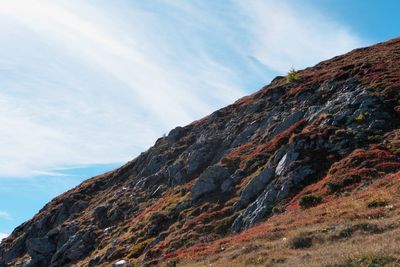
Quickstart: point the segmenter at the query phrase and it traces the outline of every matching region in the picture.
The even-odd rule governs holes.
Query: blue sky
[[[300,69],[353,49],[398,36],[400,2],[367,0],[245,1],[226,0],[222,1],[121,1],[92,0],[86,1],[70,0],[66,1],[0,0],[0,145],[0,237],[10,233],[12,229],[32,216],[49,200],[87,178],[114,168],[133,158],[154,143],[155,139],[178,125],[184,125],[259,89],[277,75],[283,75],[292,67]]]

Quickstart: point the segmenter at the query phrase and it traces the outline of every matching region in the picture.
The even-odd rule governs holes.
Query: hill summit
[[[278,77],[259,91],[184,127],[176,127],[166,136],[158,139],[153,146],[136,158],[118,169],[87,180],[75,188],[54,199],[29,221],[16,228],[11,235],[0,244],[0,266],[217,266],[380,266],[399,263],[400,250],[400,129],[400,37],[370,47],[358,49],[303,70],[291,73],[289,77]]]

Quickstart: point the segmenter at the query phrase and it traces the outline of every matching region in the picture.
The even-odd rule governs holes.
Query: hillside
[[[166,136],[158,139],[153,146],[136,158],[118,169],[90,179],[73,189],[54,199],[29,221],[16,228],[12,234],[0,244],[0,266],[137,266],[287,266],[378,266],[399,264],[400,246],[400,50],[400,38],[366,48],[357,49],[298,72],[297,78],[290,82],[284,77],[278,77],[259,91],[184,127],[177,127]]]

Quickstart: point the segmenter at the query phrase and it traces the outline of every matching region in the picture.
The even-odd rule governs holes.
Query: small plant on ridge
[[[287,83],[291,83],[296,81],[300,78],[299,77],[298,71],[297,71],[293,68],[291,68],[288,73],[287,72],[286,79]]]

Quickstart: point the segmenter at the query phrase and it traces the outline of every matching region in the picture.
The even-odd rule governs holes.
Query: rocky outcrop
[[[51,201],[31,220],[16,228],[12,234],[0,244],[0,266],[147,266],[155,266],[178,255],[180,250],[206,243],[246,230],[285,210],[306,189],[319,190],[318,201],[331,194],[340,195],[342,191],[368,187],[370,181],[398,171],[400,167],[400,145],[398,130],[400,123],[400,38],[388,42],[351,52],[298,72],[298,80],[288,83],[284,77],[278,77],[261,90],[186,126],[173,129],[168,135],[158,139],[153,147],[122,167],[91,179]]]
[[[274,176],[274,170],[271,168],[267,167],[263,170],[248,183],[243,190],[240,195],[240,199],[236,202],[233,208],[237,210],[245,206],[246,206],[260,194],[264,189],[272,180]]]
[[[212,166],[204,171],[199,177],[195,185],[193,186],[192,191],[192,197],[193,201],[197,201],[200,197],[204,195],[212,192],[219,188],[219,187],[225,179],[227,179],[230,175],[228,171],[224,168],[220,166]]]

